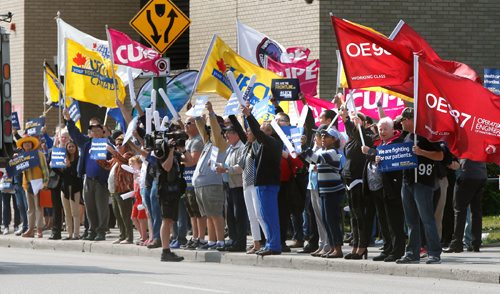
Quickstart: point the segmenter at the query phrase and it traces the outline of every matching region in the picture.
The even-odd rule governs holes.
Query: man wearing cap
[[[105,234],[108,229],[109,213],[108,200],[109,202],[109,192],[107,188],[107,184],[109,172],[100,166],[97,161],[90,158],[91,147],[92,139],[101,138],[105,137],[104,129],[99,118],[91,118],[89,124],[89,135],[83,135],[75,125],[75,124],[70,118],[69,112],[66,108],[63,112],[69,134],[75,143],[77,144],[81,151],[78,164],[78,175],[84,179],[84,186],[83,195],[87,216],[89,223],[89,235],[83,239],[88,240],[100,241],[105,240]],[[108,152],[108,159],[110,159],[110,155]]]
[[[37,232],[37,237],[41,238],[43,230],[43,211],[39,204],[38,191],[35,192],[33,185],[33,181],[42,179],[43,187],[46,188],[48,183],[49,175],[49,171],[45,155],[41,151],[37,150],[40,145],[39,140],[32,136],[25,136],[16,142],[17,147],[23,149],[24,152],[37,151],[39,157],[40,165],[32,167],[24,171],[23,187],[28,200],[28,230],[21,235],[24,237],[34,237],[34,228],[36,222]]]
[[[422,221],[424,227],[425,237],[427,242],[428,256],[427,264],[432,264],[441,263],[440,255],[442,250],[434,216],[433,196],[436,178],[435,167],[435,162],[443,160],[444,155],[438,143],[432,143],[423,137],[417,135],[417,144],[413,148],[413,152],[417,155],[418,161],[417,173],[414,169],[407,169],[403,171],[403,177],[402,196],[405,219],[408,226],[408,234],[409,238],[405,254],[402,258],[397,260],[396,263],[401,264],[419,263],[421,243],[420,220]],[[403,110],[401,117],[401,122],[404,131],[409,132],[403,142],[414,142],[415,138],[414,129],[414,115],[413,108],[408,107]]]

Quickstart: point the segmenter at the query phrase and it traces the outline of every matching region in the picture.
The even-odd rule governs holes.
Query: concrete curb
[[[500,284],[500,271],[470,269],[451,265],[446,263],[435,265],[416,264],[408,265],[397,265],[393,263],[374,262],[370,260],[349,261],[341,259],[324,259],[290,253],[277,256],[262,257],[243,253],[231,253],[214,251],[176,250],[177,254],[184,257],[186,261],[199,262],[207,262],[236,265],[284,268],[303,270],[313,270],[339,272],[366,273],[410,277],[422,277],[488,283]],[[34,250],[48,250],[66,252],[70,251],[75,252],[129,256],[138,256],[159,259],[162,249],[148,249],[143,246],[111,244],[107,242],[79,241],[57,241],[42,239],[27,239],[18,237],[2,236],[0,240],[0,247],[33,249]]]

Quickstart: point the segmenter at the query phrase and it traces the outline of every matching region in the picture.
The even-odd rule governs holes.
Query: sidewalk
[[[419,264],[401,265],[393,263],[375,262],[370,259],[379,253],[378,248],[370,247],[368,260],[358,260],[326,259],[314,257],[307,254],[298,254],[294,248],[291,253],[284,253],[279,256],[270,256],[262,257],[255,255],[248,255],[244,253],[232,253],[213,251],[191,251],[180,249],[174,251],[184,257],[186,261],[197,262],[209,262],[238,265],[287,268],[302,270],[314,270],[338,272],[368,273],[414,277],[423,277],[467,281],[500,284],[500,247],[482,247],[480,253],[467,252],[450,254],[442,254],[442,264],[434,265],[426,265],[423,261]],[[148,249],[144,246],[111,244],[118,236],[117,230],[113,229],[111,234],[107,234],[107,240],[98,242],[78,240],[65,241],[59,240],[55,241],[46,239],[49,235],[46,231],[43,239],[33,238],[23,238],[11,234],[6,236],[0,235],[0,247],[28,248],[39,250],[72,251],[87,253],[136,256],[142,256],[159,260],[162,249]],[[344,246],[344,253],[350,252],[350,247]]]

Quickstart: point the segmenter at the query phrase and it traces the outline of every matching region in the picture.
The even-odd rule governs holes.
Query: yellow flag
[[[231,70],[243,93],[251,77],[255,74],[256,80],[253,89],[253,94],[259,101],[271,95],[271,83],[272,79],[279,79],[283,78],[272,72],[260,67],[248,61],[239,55],[234,51],[220,38],[215,34],[210,46],[200,71],[199,80],[196,91],[202,93],[216,93],[227,99],[231,96],[232,92],[229,81],[225,74],[227,70]],[[288,109],[288,103],[281,103],[280,105],[286,113]]]
[[[66,39],[67,52],[66,57],[66,96],[71,97],[77,100],[90,103],[101,106],[111,108],[116,108],[115,95],[115,91],[111,66],[111,61],[104,58],[98,53],[88,49],[82,45],[70,39]],[[118,94],[118,98],[123,102],[126,95],[124,86],[120,78],[116,75]]]
[[[44,65],[44,83],[43,83],[45,95],[47,99],[47,104],[51,104],[56,103],[56,105],[59,101],[60,95],[60,83],[58,79],[52,70],[46,65]]]

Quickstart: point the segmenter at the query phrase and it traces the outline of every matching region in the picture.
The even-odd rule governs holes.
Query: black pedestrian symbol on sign
[[[147,16],[147,20],[151,27],[153,31],[153,33],[151,37],[155,43],[157,45],[162,36],[161,34],[158,34],[158,30],[152,19],[151,12],[151,10],[146,10]],[[164,43],[167,44],[168,42],[168,35],[173,26],[175,20],[178,16],[174,10],[172,8],[166,17],[170,19],[169,24],[164,33],[163,36]],[[166,5],[164,4],[155,4],[155,13],[158,17],[162,18],[164,14],[165,16]]]

